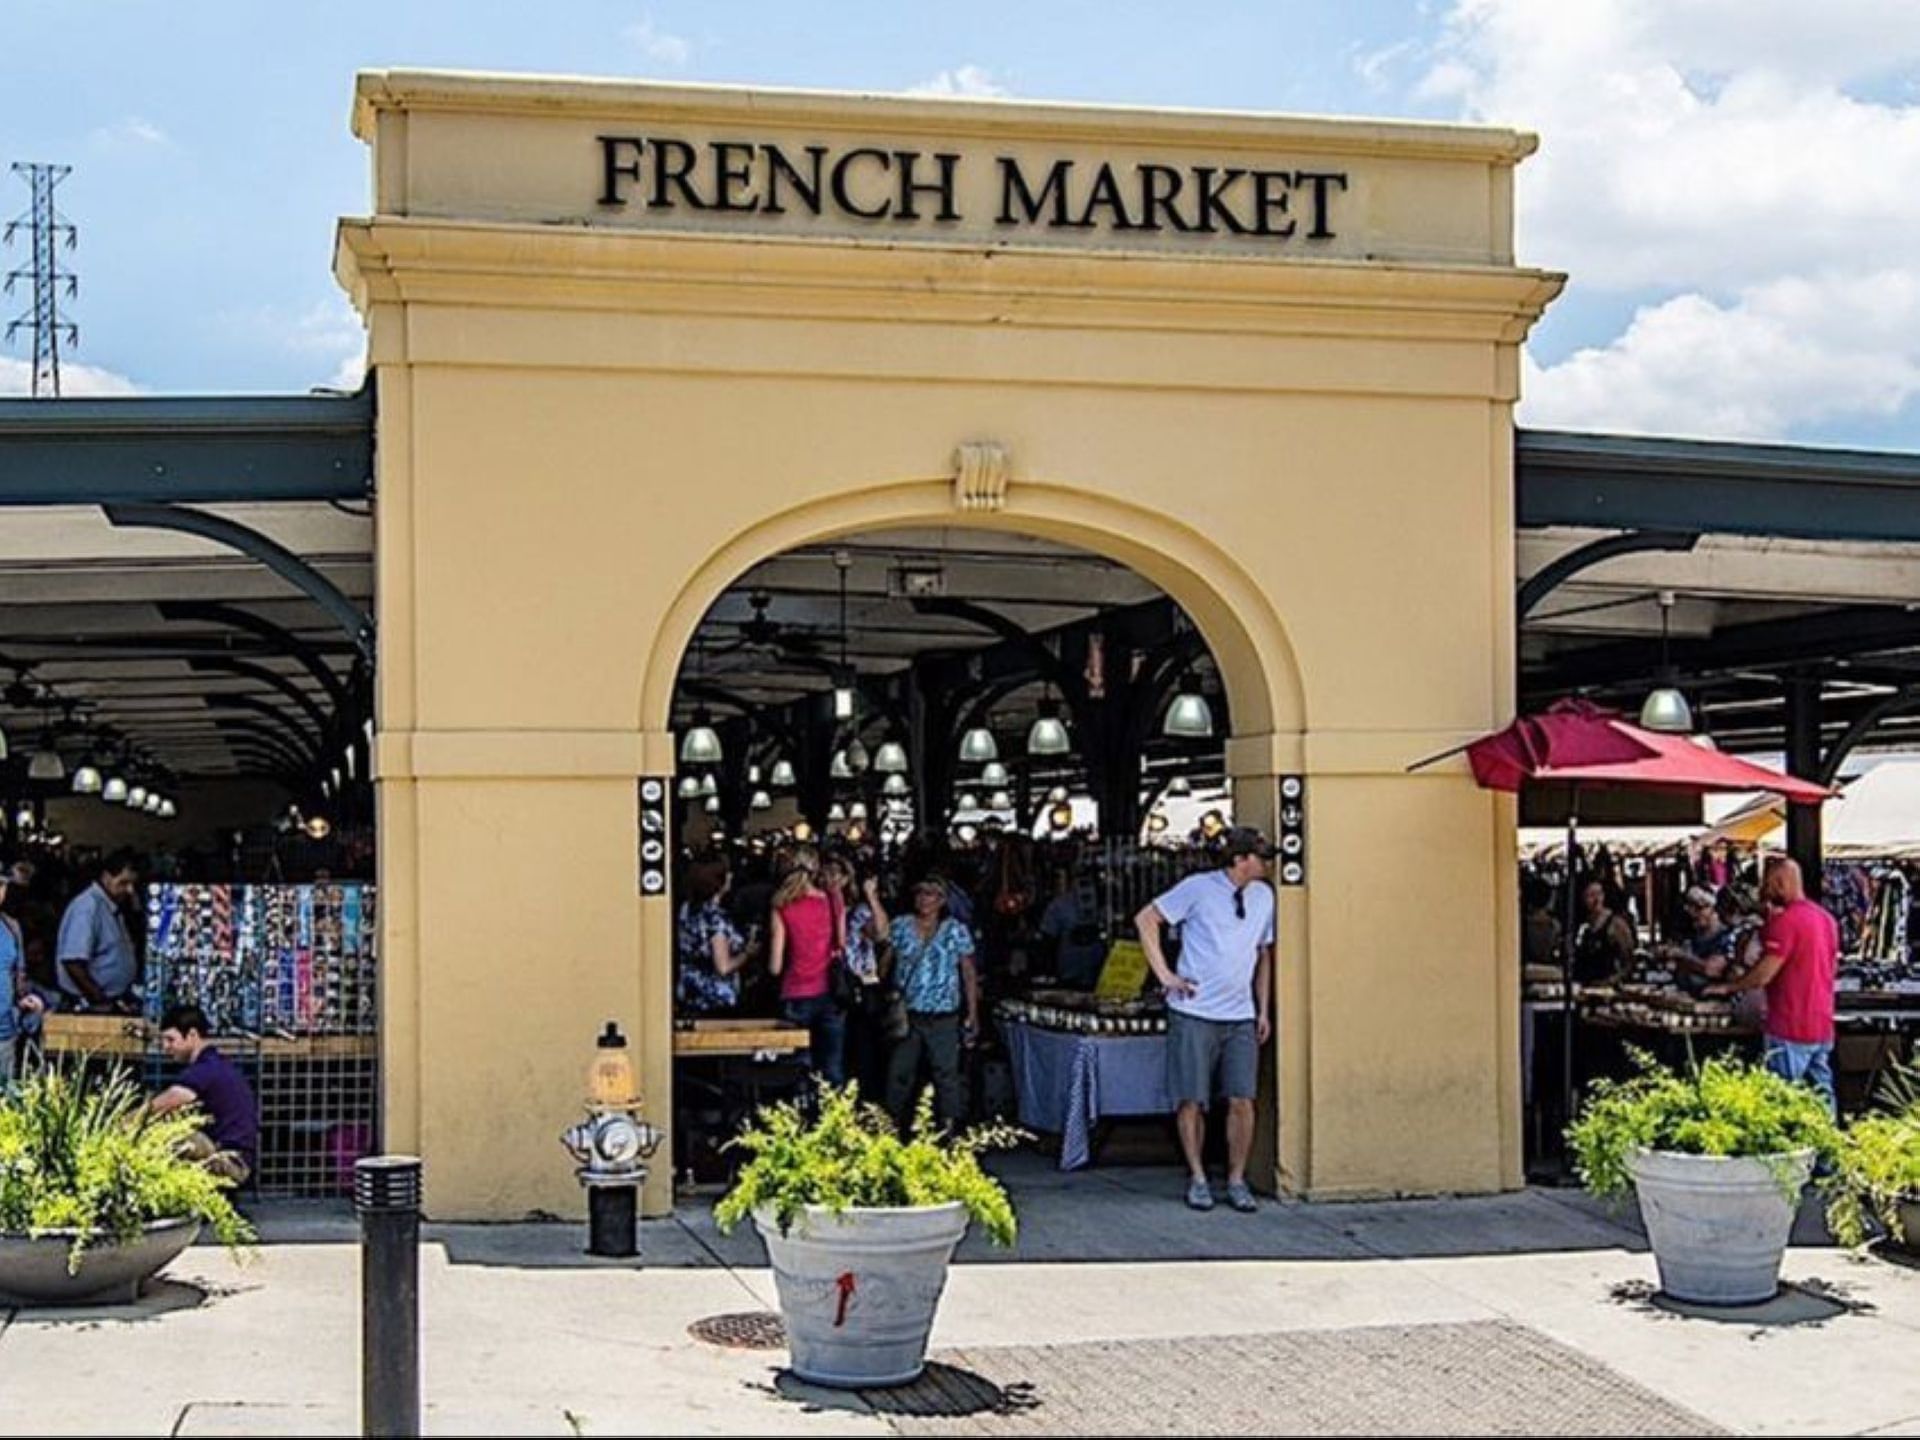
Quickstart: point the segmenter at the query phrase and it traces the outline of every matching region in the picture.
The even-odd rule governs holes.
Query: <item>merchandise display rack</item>
[[[154,884],[147,896],[146,1063],[149,1085],[163,1085],[174,1071],[158,1044],[160,1022],[172,1004],[195,1003],[206,1012],[218,1046],[242,1067],[258,1097],[261,1124],[259,1164],[254,1183],[262,1196],[314,1198],[350,1194],[354,1160],[377,1151],[377,932],[374,885],[362,881],[292,885]]]

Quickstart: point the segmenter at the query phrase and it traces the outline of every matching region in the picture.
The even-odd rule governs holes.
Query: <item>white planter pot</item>
[[[928,1339],[953,1252],[968,1228],[969,1216],[958,1202],[928,1208],[854,1208],[837,1215],[822,1207],[808,1207],[783,1237],[769,1209],[754,1215],[775,1275],[794,1374],[809,1382],[843,1389],[909,1384],[923,1371]]]
[[[1629,1164],[1663,1291],[1674,1299],[1722,1306],[1768,1301],[1777,1293],[1781,1261],[1814,1154],[1810,1150],[1764,1158],[1729,1158],[1642,1151]]]

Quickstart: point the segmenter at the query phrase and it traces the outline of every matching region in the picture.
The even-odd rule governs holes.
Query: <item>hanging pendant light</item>
[[[103,783],[103,778],[98,768],[89,762],[84,762],[74,770],[71,782],[71,789],[74,794],[83,795],[96,795],[100,793]]]
[[[1190,780],[1184,776],[1176,776],[1167,784],[1166,793],[1170,796],[1185,796],[1191,794],[1192,788]]]
[[[836,801],[831,804],[828,813],[828,822],[835,823],[846,821],[847,816],[846,808],[843,803]]]
[[[103,802],[111,804],[125,804],[129,794],[127,782],[117,774],[106,779],[99,796]]]
[[[1210,706],[1205,697],[1196,690],[1183,685],[1182,689],[1170,706],[1164,720],[1162,733],[1170,738],[1193,739],[1211,738],[1214,733],[1214,720]]]
[[[1055,786],[1048,792],[1047,801],[1055,804],[1067,802],[1069,798],[1069,792],[1066,786]]]
[[[871,758],[867,749],[856,735],[845,748],[843,755],[848,769],[856,776],[865,772],[870,768]]]
[[[1055,756],[1070,753],[1071,743],[1067,728],[1058,715],[1058,706],[1049,695],[1039,702],[1038,715],[1029,731],[1026,749],[1031,756]]]
[[[695,709],[692,726],[684,735],[678,757],[682,764],[717,764],[723,757],[722,745],[716,730],[711,726],[711,716],[705,706]]]
[[[758,787],[762,782],[762,767],[756,763],[749,765],[747,772],[747,780],[749,785]]]
[[[797,783],[796,772],[791,762],[783,758],[779,760],[773,765],[769,782],[776,788],[793,788]]]
[[[850,780],[854,778],[853,772],[849,765],[847,755],[844,750],[836,750],[831,759],[829,770],[829,778],[835,780]]]
[[[770,809],[773,803],[770,795],[765,789],[754,791],[750,799],[750,809],[757,811],[762,811]]]
[[[997,790],[990,795],[987,808],[997,811],[1004,811],[1013,809],[1013,799],[1007,790]]]
[[[970,791],[961,791],[956,798],[956,810],[963,811],[975,811],[980,809],[979,801],[977,795]]]
[[[174,799],[168,798],[163,800],[159,809],[159,817],[168,820],[176,818],[178,811]]]
[[[55,747],[51,731],[44,731],[35,750],[30,759],[27,772],[29,780],[45,782],[63,782],[66,778],[66,770],[62,758]]]
[[[719,797],[715,795],[707,798],[703,806],[704,812],[710,815],[719,815],[721,808]]]
[[[144,806],[148,793],[145,787],[140,785],[134,785],[127,792],[124,798],[124,804],[130,809],[138,810]]]
[[[984,727],[974,727],[966,732],[962,739],[959,758],[963,763],[982,764],[996,760],[998,756],[998,747],[992,732]]]
[[[141,808],[148,814],[157,814],[160,810],[163,798],[157,791],[150,791]]]
[[[897,773],[889,774],[882,786],[882,794],[891,797],[901,797],[910,794],[910,787],[905,776]]]
[[[848,808],[848,816],[851,821],[866,821],[869,817],[869,809],[865,801],[855,801]]]
[[[987,764],[983,769],[979,780],[983,786],[996,787],[1007,785],[1010,777],[1006,764],[996,760]]]
[[[702,777],[699,783],[699,794],[704,797],[714,797],[718,795],[719,788],[716,776],[710,772]]]
[[[1661,613],[1661,655],[1660,676],[1662,683],[1648,695],[1640,711],[1639,722],[1642,728],[1660,733],[1687,734],[1693,730],[1693,717],[1684,693],[1674,684],[1675,674],[1668,661],[1670,616],[1677,597],[1673,591],[1660,591],[1658,597]]]
[[[908,756],[904,746],[896,741],[887,741],[880,746],[875,754],[873,764],[877,772],[889,775],[904,775],[909,769]]]
[[[678,783],[677,792],[680,798],[685,799],[699,798],[701,791],[701,780],[697,775],[687,774],[682,777]]]

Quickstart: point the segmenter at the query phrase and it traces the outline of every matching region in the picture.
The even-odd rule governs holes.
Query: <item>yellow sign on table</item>
[[[1105,1000],[1137,1000],[1145,986],[1149,967],[1143,947],[1137,940],[1116,940],[1111,945],[1095,988],[1095,998]]]

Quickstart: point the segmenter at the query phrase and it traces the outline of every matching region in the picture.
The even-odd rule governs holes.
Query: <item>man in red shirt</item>
[[[1766,1064],[1778,1075],[1813,1086],[1825,1096],[1830,1109],[1836,1107],[1831,1061],[1834,1038],[1834,989],[1839,947],[1838,926],[1829,912],[1806,897],[1801,867],[1793,859],[1778,859],[1768,867],[1761,892],[1771,914],[1764,931],[1762,959],[1738,980],[1708,987],[1704,994],[1723,995],[1766,987]]]

